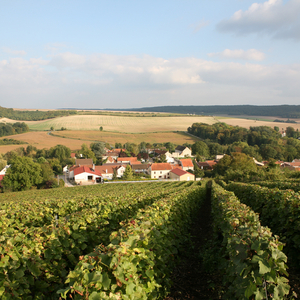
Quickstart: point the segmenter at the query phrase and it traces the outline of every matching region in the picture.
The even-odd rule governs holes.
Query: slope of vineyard
[[[62,287],[68,273],[73,270],[83,256],[92,252],[95,247],[100,248],[108,243],[113,232],[121,232],[122,238],[122,228],[138,218],[148,217],[147,213],[157,213],[162,209],[162,221],[169,222],[168,212],[159,207],[170,200],[169,210],[174,211],[174,217],[178,213],[173,204],[176,199],[179,203],[178,212],[186,210],[196,209],[201,201],[201,191],[205,189],[196,184],[173,182],[165,183],[159,182],[157,183],[146,183],[109,185],[56,190],[34,191],[4,194],[0,198],[0,212],[1,216],[0,231],[1,244],[0,249],[0,293],[1,299],[58,299],[57,290]],[[200,195],[188,203],[186,195],[199,190]],[[165,228],[161,227],[154,232],[159,235],[164,235]],[[178,245],[178,241],[174,238],[174,252]],[[181,219],[190,220],[181,215]],[[172,224],[175,229],[176,224]]]
[[[272,235],[272,232],[266,227],[261,226],[258,215],[249,207],[241,203],[237,197],[231,192],[225,190],[217,184],[213,183],[211,192],[212,204],[212,213],[214,220],[214,232],[221,237],[222,242],[221,246],[222,252],[224,258],[220,266],[220,270],[225,274],[224,281],[226,288],[225,299],[287,299],[290,287],[288,284],[286,265],[287,257],[282,251],[283,244],[279,242],[278,237]]]
[[[300,233],[300,194],[290,190],[280,190],[277,188],[272,189],[265,187],[261,187],[257,185],[238,183],[231,183],[226,186],[228,190],[233,191],[240,201],[252,207],[255,212],[259,213],[263,224],[269,226],[275,234],[279,235],[286,244],[286,252],[292,261],[293,266],[297,266],[299,269]]]

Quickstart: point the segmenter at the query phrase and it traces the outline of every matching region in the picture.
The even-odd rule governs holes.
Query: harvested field
[[[172,117],[127,117],[103,115],[76,115],[74,116],[62,117],[44,121],[30,122],[32,121],[26,122],[31,130],[49,130],[52,126],[55,129],[67,128],[69,130],[98,130],[101,125],[105,131],[132,133],[156,132],[167,131],[186,131],[189,126],[196,122],[202,122],[210,124],[216,123],[213,117],[198,117],[194,116]]]
[[[95,141],[102,141],[107,142],[111,144],[115,144],[117,142],[124,144],[124,143],[129,142],[138,144],[142,142],[157,143],[171,142],[175,144],[193,143],[199,139],[180,132],[169,132],[147,133],[140,133],[132,134],[124,133],[108,132],[102,131],[96,130],[98,131],[60,131],[54,132],[54,135],[57,136],[76,139]]]
[[[32,145],[39,149],[47,148],[48,149],[59,144],[64,145],[68,147],[72,150],[80,149],[83,143],[90,145],[91,141],[85,140],[80,140],[64,138],[49,135],[48,132],[28,132],[26,133],[3,137],[4,138],[11,138],[17,140],[23,141],[29,143],[22,145],[6,145],[0,146],[0,153],[5,153],[12,150],[22,147],[26,148],[28,145]]]
[[[129,142],[138,144],[143,141],[151,143],[156,143],[171,142],[175,144],[194,143],[197,139],[183,133],[177,132],[146,133],[144,134],[132,134],[108,132],[102,132],[98,131],[59,131],[55,132],[55,136],[47,134],[49,132],[30,132],[17,135],[7,136],[2,138],[11,138],[29,143],[28,144],[20,145],[6,145],[0,146],[0,153],[4,153],[22,147],[26,148],[28,145],[32,145],[39,149],[47,148],[48,149],[58,144],[64,145],[68,147],[72,150],[76,150],[80,149],[83,142],[89,146],[93,141],[100,141],[107,142],[114,145],[117,142],[124,144],[124,143]]]

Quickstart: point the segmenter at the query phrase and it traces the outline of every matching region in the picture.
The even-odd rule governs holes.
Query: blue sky
[[[0,0],[0,105],[4,107],[23,108],[126,108],[167,105],[223,105],[246,104],[260,105],[299,104],[300,88],[300,0],[274,0],[262,1],[234,0],[205,0],[121,1],[31,0]]]

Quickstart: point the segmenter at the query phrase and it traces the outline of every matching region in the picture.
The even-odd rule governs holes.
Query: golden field
[[[69,130],[98,130],[101,125],[105,131],[132,133],[158,132],[165,131],[186,131],[189,126],[196,122],[202,122],[210,124],[213,124],[215,121],[213,117],[188,116],[176,117],[127,117],[121,116],[99,115],[75,115],[40,121],[27,121],[25,122],[31,130],[36,130],[40,131],[44,130],[48,130],[52,127],[57,130],[63,127],[67,128]]]
[[[152,117],[117,116],[111,115],[75,115],[47,120],[37,121],[26,121],[30,129],[35,131],[17,135],[2,137],[2,138],[10,138],[26,142],[40,149],[53,147],[58,144],[62,144],[73,150],[79,149],[83,143],[88,145],[93,142],[97,141],[101,141],[109,143],[113,145],[117,142],[122,143],[130,142],[138,144],[142,142],[156,143],[171,142],[178,145],[186,143],[194,143],[197,139],[185,134],[189,126],[196,122],[200,122],[210,124],[217,122],[224,122],[228,124],[248,128],[251,126],[268,126],[272,127],[277,126],[281,129],[285,129],[290,126],[300,130],[300,124],[273,122],[216,116],[215,117],[209,116],[204,117],[200,116],[192,116]],[[12,145],[0,146],[0,153],[5,153],[8,151],[21,147],[27,147],[27,143],[23,145]],[[18,121],[2,118],[0,122],[13,123]],[[49,131],[52,126],[57,130],[52,133],[55,135],[49,135]],[[68,129],[60,132],[61,127]],[[98,130],[101,125],[103,127],[103,131]]]

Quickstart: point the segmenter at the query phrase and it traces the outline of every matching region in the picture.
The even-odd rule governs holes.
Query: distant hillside
[[[0,106],[0,118],[8,118],[13,120],[32,121],[42,120],[49,119],[61,116],[67,116],[71,114],[77,114],[77,111],[65,110],[59,110],[43,111],[35,110],[37,111],[19,110],[14,110],[11,108],[5,108]]]
[[[209,115],[225,114],[232,115],[270,116],[285,118],[300,118],[300,105],[289,105],[265,106],[243,105],[218,105],[214,106],[165,106],[151,107],[147,107],[136,109],[127,109],[131,111],[148,112],[158,112],[181,113],[186,114]]]

